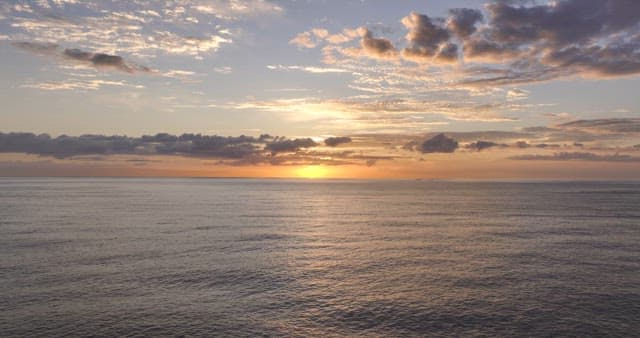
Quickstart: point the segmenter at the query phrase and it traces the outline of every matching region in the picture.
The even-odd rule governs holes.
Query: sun
[[[303,167],[302,167],[296,171],[298,177],[314,179],[315,178],[321,178],[326,177],[327,173],[327,169],[322,166],[316,165],[311,165]]]

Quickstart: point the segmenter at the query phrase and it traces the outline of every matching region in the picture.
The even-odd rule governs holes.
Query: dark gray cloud
[[[361,48],[345,48],[340,50],[345,56],[356,57],[366,56],[379,59],[396,59],[400,56],[407,60],[420,63],[449,63],[464,62],[456,69],[463,77],[457,84],[467,86],[499,86],[547,81],[559,78],[578,75],[590,77],[613,77],[640,74],[640,0],[557,0],[553,1],[515,0],[494,0],[484,5],[484,13],[478,9],[460,8],[451,9],[447,18],[435,18],[422,13],[412,12],[401,20],[408,31],[405,37],[406,45],[395,47],[389,39],[375,38],[367,28],[359,28]],[[333,58],[327,57],[328,62],[336,62]]]
[[[64,158],[83,155],[142,154],[156,155],[167,154],[230,158],[240,158],[260,150],[266,139],[245,136],[233,137],[212,136],[196,134],[185,134],[178,136],[163,133],[151,136],[134,137],[94,135],[70,136],[63,135],[54,138],[46,134],[37,135],[32,133],[0,133],[0,153],[25,153]]]
[[[519,54],[514,47],[509,45],[497,43],[484,38],[475,38],[465,40],[463,45],[464,49],[464,56],[468,58],[482,58],[492,60],[497,60],[501,58],[511,58],[516,56]]]
[[[618,76],[640,73],[640,41],[634,38],[640,31],[640,2],[635,0],[561,0],[542,4],[524,4],[515,2],[499,1],[488,4],[486,8],[490,19],[486,27],[469,36],[464,42],[464,53],[466,58],[477,58],[492,59],[496,62],[505,62],[504,58],[510,58],[514,60],[510,66],[511,73],[501,82],[512,83],[539,81],[574,74],[588,74],[598,76]],[[500,85],[496,78],[491,81]]]
[[[365,54],[372,57],[384,59],[393,58],[397,55],[397,51],[390,40],[382,38],[377,38],[373,37],[373,33],[369,29],[364,29],[364,30],[360,44]]]
[[[276,137],[266,134],[256,137],[248,136],[226,137],[214,135],[189,134],[175,135],[163,133],[138,137],[93,135],[51,137],[47,134],[19,133],[0,133],[0,153],[22,153],[66,159],[101,161],[108,160],[108,155],[135,155],[139,156],[160,155],[167,155],[211,159],[218,159],[218,163],[232,165],[252,165],[259,164],[282,165],[372,165],[381,160],[392,160],[397,157],[390,155],[378,156],[350,150],[337,152],[328,148],[308,149],[319,145],[310,138],[288,139],[284,137]],[[139,165],[155,160],[137,157],[124,160]]]
[[[462,8],[450,9],[450,15],[447,24],[447,28],[457,36],[461,38],[466,38],[477,31],[476,25],[483,20],[483,16],[481,12],[476,9]]]
[[[640,157],[621,154],[603,155],[587,152],[561,152],[550,155],[522,155],[510,157],[510,159],[517,160],[549,161],[587,161],[610,162],[640,162]]]
[[[86,63],[97,68],[104,68],[122,71],[127,73],[142,72],[148,72],[152,71],[148,67],[135,64],[131,62],[127,62],[122,56],[99,53],[95,53],[79,50],[81,49],[65,49],[61,50],[59,45],[50,43],[30,42],[15,42],[11,44],[17,48],[36,54],[44,56],[53,56],[72,61]]]
[[[273,154],[276,154],[282,152],[295,152],[302,148],[308,148],[313,147],[319,145],[310,138],[301,138],[299,139],[291,139],[277,140],[266,145],[265,149],[269,151]]]
[[[448,43],[451,36],[448,30],[441,25],[434,22],[434,20],[426,15],[413,12],[406,17],[402,19],[402,22],[409,31],[406,36],[408,46],[403,49],[403,55],[409,59],[420,60],[429,60],[437,56],[442,59],[452,59],[457,58],[457,45]],[[445,51],[440,50],[445,49]]]
[[[616,77],[640,73],[640,0],[561,0],[544,2],[538,1],[506,1],[496,0],[485,5],[486,21],[481,10],[468,8],[451,9],[447,18],[434,18],[424,14],[413,12],[401,20],[408,31],[405,37],[406,45],[401,54],[404,58],[417,62],[433,63],[444,62],[448,63],[457,62],[461,55],[465,61],[462,71],[467,76],[459,84],[478,86],[492,85],[497,86],[545,81],[567,76],[578,75],[601,77]],[[388,39],[374,39],[368,29],[361,42],[365,55],[381,58],[395,56],[396,50]]]
[[[453,153],[458,147],[458,142],[451,138],[450,138],[443,134],[439,134],[424,141],[420,146],[418,150],[424,153]]]
[[[330,137],[324,140],[325,145],[332,147],[334,147],[340,144],[348,143],[352,142],[352,139],[349,137]]]
[[[544,63],[555,67],[566,68],[570,67],[575,69],[580,72],[586,72],[604,76],[616,76],[640,73],[640,43],[636,44],[632,44],[609,46],[571,47],[552,51],[542,57]]]
[[[481,140],[477,141],[467,145],[466,148],[478,151],[480,151],[491,148],[496,147],[509,147],[506,145],[497,143],[489,141],[479,141]]]
[[[458,45],[457,45],[453,43],[446,43],[440,46],[440,48],[435,56],[435,59],[439,61],[446,62],[454,62],[458,60]]]
[[[529,6],[517,5],[504,2],[489,3],[486,7],[491,18],[489,30],[485,33],[497,42],[512,43],[518,45],[528,44],[544,40],[544,43],[561,46],[571,43],[585,42],[589,38],[601,32],[606,24],[603,20],[607,11],[607,0],[567,0],[558,1],[553,5],[549,4]]]
[[[131,64],[126,62],[123,57],[116,55],[112,55],[100,53],[92,53],[76,49],[65,49],[62,54],[67,58],[77,61],[82,61],[87,62],[98,68],[110,68],[130,73],[137,71],[147,72],[150,71],[147,67]]]

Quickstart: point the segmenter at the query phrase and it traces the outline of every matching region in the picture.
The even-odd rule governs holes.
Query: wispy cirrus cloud
[[[634,156],[623,154],[617,154],[606,155],[588,152],[561,152],[550,155],[541,155],[537,154],[533,155],[523,155],[513,156],[509,158],[513,160],[530,161],[586,161],[609,162],[640,162],[640,156]]]
[[[442,118],[449,120],[474,121],[487,121],[494,122],[514,120],[516,118],[504,113],[523,108],[516,103],[503,102],[491,103],[470,99],[464,100],[431,100],[401,99],[370,96],[362,96],[340,99],[322,99],[310,97],[289,99],[259,100],[249,101],[230,105],[230,108],[259,110],[282,114],[294,121],[316,121],[318,127],[339,127],[342,131],[349,127],[353,130],[376,130],[381,131],[385,129],[394,130],[401,128],[414,132],[428,130],[437,125],[447,124]]]
[[[97,90],[105,86],[125,87],[139,89],[146,88],[142,85],[129,83],[125,81],[118,81],[98,79],[85,80],[73,79],[63,81],[55,81],[33,82],[28,82],[19,86],[22,88],[26,88],[43,90],[48,91],[65,91],[69,90],[78,91],[82,91]]]
[[[113,1],[30,1],[14,0],[2,9],[3,16],[0,20],[7,21],[11,29],[7,34],[8,38],[15,41],[30,41],[63,44],[76,46],[81,49],[92,50],[107,54],[123,54],[139,59],[152,59],[161,54],[199,58],[215,52],[225,44],[233,43],[233,33],[229,26],[232,22],[280,14],[284,8],[265,0],[195,0],[150,2],[144,1],[125,2]]]
[[[267,68],[271,70],[295,71],[301,71],[314,74],[340,73],[350,73],[350,71],[345,69],[339,68],[327,67],[305,66],[289,65],[291,66],[279,65],[267,65]]]

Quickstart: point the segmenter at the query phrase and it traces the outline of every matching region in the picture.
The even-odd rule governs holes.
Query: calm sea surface
[[[0,336],[171,336],[176,335],[241,336],[640,336],[640,183],[475,183],[471,182],[172,179],[0,179]]]

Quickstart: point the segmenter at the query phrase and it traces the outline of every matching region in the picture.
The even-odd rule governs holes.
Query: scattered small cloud
[[[288,43],[298,46],[300,48],[313,48],[315,47],[319,44],[314,40],[313,35],[311,32],[302,32],[297,35],[292,39]]]
[[[458,142],[455,140],[446,136],[445,134],[439,134],[426,140],[419,146],[418,150],[423,153],[453,153],[458,147]]]
[[[230,74],[234,71],[233,70],[231,67],[227,66],[224,66],[220,67],[215,67],[214,66],[213,71],[220,74],[226,74],[224,75]]]
[[[341,144],[349,143],[353,140],[349,137],[329,137],[324,140],[325,145],[332,147],[335,147]]]
[[[507,147],[507,145],[502,145],[494,142],[488,141],[477,141],[467,145],[466,148],[478,151],[480,151],[491,148],[496,147]]]
[[[520,100],[528,98],[530,92],[526,90],[515,88],[507,91],[507,99],[512,100]]]
[[[77,48],[69,49],[61,49],[57,44],[51,43],[30,42],[23,41],[19,42],[14,42],[13,46],[20,49],[43,56],[49,56],[58,58],[64,60],[68,60],[92,66],[99,69],[109,69],[116,70],[128,73],[134,73],[138,72],[145,73],[149,73],[152,71],[148,67],[125,61],[123,57],[116,55],[83,51]]]

